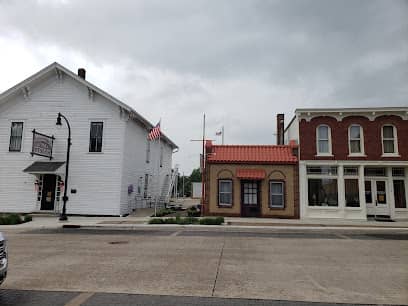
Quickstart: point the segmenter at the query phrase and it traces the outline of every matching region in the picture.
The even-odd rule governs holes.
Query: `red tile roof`
[[[236,174],[237,178],[244,179],[264,179],[266,175],[265,170],[261,169],[237,169]]]
[[[289,145],[216,145],[206,144],[207,152],[209,152],[207,159],[208,163],[244,163],[248,164],[252,163],[263,164],[293,164],[297,163],[297,157],[292,154],[293,148],[298,146],[293,144]]]

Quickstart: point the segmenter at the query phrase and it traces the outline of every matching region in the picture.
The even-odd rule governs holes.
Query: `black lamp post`
[[[63,208],[59,218],[60,221],[65,221],[68,219],[66,213],[66,203],[68,200],[67,192],[68,186],[68,181],[69,161],[70,154],[71,140],[71,130],[70,125],[66,117],[60,113],[58,113],[58,115],[56,125],[62,126],[61,118],[65,118],[64,119],[68,127],[67,151],[66,156],[66,161],[65,180],[65,184],[63,200]]]

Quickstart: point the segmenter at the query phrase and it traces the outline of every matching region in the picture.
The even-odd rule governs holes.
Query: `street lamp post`
[[[69,123],[66,117],[60,113],[58,113],[58,115],[56,125],[62,126],[61,118],[64,118],[68,128],[67,150],[66,156],[66,160],[65,181],[64,191],[63,202],[63,208],[59,218],[60,221],[64,221],[68,220],[66,213],[66,203],[68,200],[67,192],[68,186],[69,163],[70,152],[71,142],[71,128]]]

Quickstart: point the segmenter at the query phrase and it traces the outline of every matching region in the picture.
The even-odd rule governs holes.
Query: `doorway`
[[[389,199],[387,189],[387,181],[383,179],[373,179],[369,180],[365,180],[365,193],[367,209],[367,214],[374,216],[390,216],[390,212]]]
[[[54,210],[55,201],[56,181],[56,175],[49,174],[45,174],[43,177],[42,194],[41,201],[41,205],[40,209],[49,211]]]
[[[260,202],[259,181],[241,181],[241,215],[244,217],[259,217],[260,213]]]

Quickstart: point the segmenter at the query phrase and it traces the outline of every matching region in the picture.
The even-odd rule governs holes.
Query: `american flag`
[[[156,126],[151,129],[148,135],[148,140],[153,140],[159,138],[161,134],[160,125],[160,121],[159,121]]]

